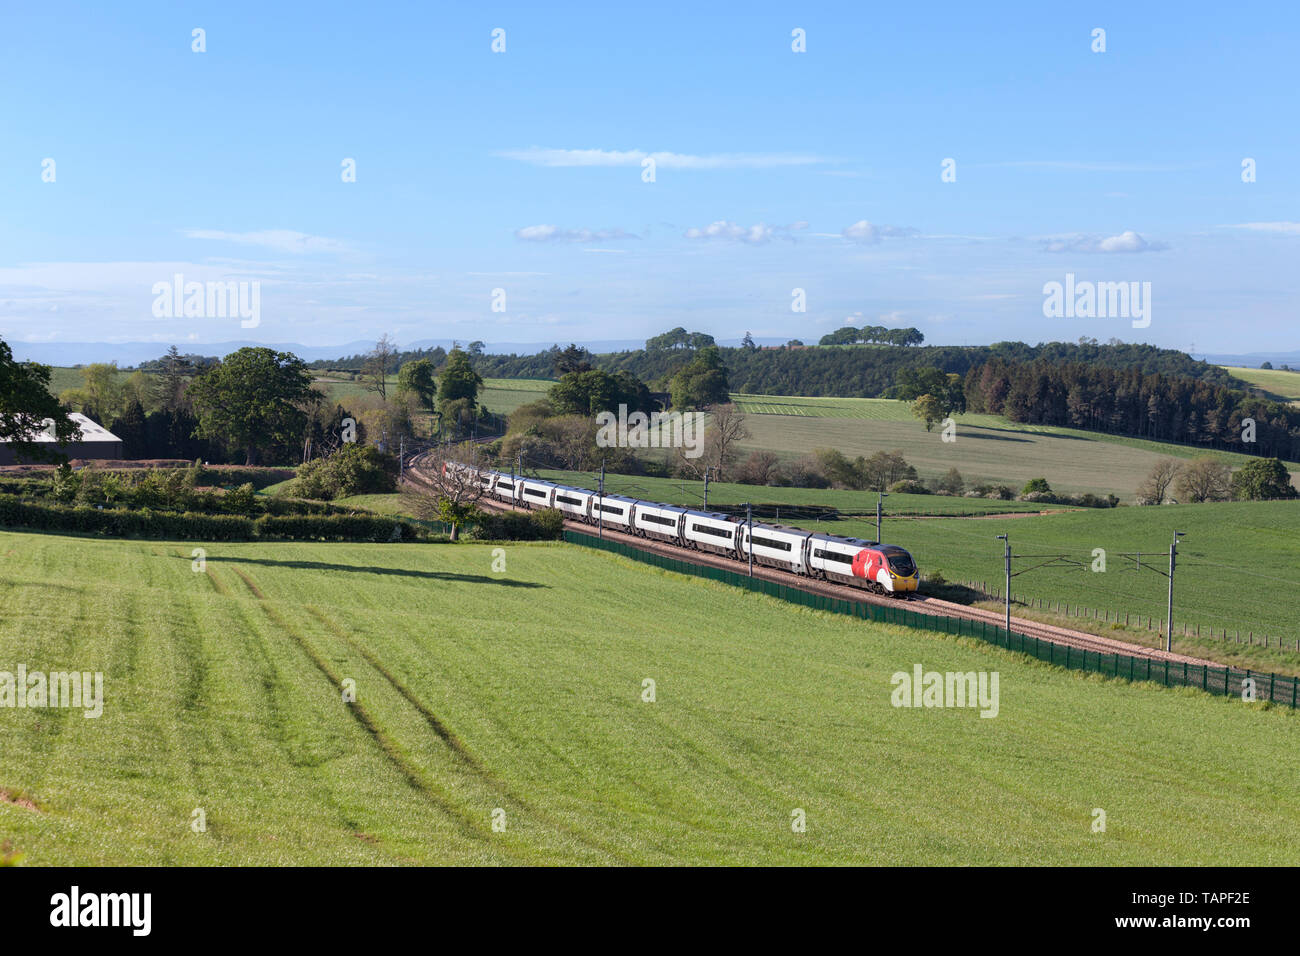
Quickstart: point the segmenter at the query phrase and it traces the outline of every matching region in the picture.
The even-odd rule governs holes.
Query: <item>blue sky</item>
[[[1282,3],[1232,11],[1220,5],[1038,4],[759,4],[548,5],[318,4],[48,4],[9,9],[0,43],[0,336],[10,341],[298,342],[318,346],[377,338],[533,343],[641,339],[678,324],[732,340],[744,333],[812,341],[844,323],[917,326],[936,344],[1111,337],[1218,353],[1292,347],[1300,300],[1296,8]],[[246,331],[235,318],[154,316],[152,286],[179,273],[192,280],[260,282],[260,325]],[[1044,318],[1044,282],[1078,280],[1151,282],[1151,325],[1135,330],[1126,318]],[[642,182],[641,156],[657,158],[655,183]],[[791,312],[792,289],[806,290],[807,312]],[[792,29],[806,30],[806,53],[791,52]],[[941,182],[943,159],[956,160],[956,182]],[[492,29],[505,29],[505,53],[492,53]],[[1257,181],[1241,182],[1245,157],[1256,160]],[[192,52],[192,29],[205,30],[206,53]],[[345,158],[356,160],[356,182],[341,181]],[[506,290],[505,312],[491,311],[494,288]],[[1092,52],[1096,27],[1106,30],[1106,52]],[[42,182],[44,159],[55,160],[55,182]]]

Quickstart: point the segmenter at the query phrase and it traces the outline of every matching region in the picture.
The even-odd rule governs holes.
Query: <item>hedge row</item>
[[[111,473],[104,470],[97,475],[128,475],[126,487],[112,501],[111,507],[214,514],[230,514],[254,517],[263,513],[271,515],[310,515],[355,514],[356,509],[330,503],[289,498],[261,496],[248,500],[238,491],[223,494],[206,490],[198,491],[184,486],[141,489],[147,486],[152,470],[140,469],[138,481],[132,473]],[[0,493],[49,504],[75,504],[72,497],[57,498],[54,480],[50,478],[0,478]],[[103,503],[109,507],[109,500],[87,501],[84,495],[79,495],[82,505]],[[235,495],[246,507],[231,506],[236,499]]]
[[[237,486],[250,482],[258,490],[295,477],[296,472],[291,468],[238,466],[230,465],[200,465],[197,484],[204,485]]]
[[[541,540],[559,540],[563,533],[563,514],[556,509],[548,508],[532,511],[483,512],[469,535],[478,540],[505,540],[518,541]]]
[[[429,531],[393,518],[374,515],[265,516],[255,519],[241,516],[153,511],[149,510],[104,509],[25,502],[11,495],[0,494],[0,527],[94,534],[113,537],[136,537],[215,541],[259,540],[408,541],[429,537]]]

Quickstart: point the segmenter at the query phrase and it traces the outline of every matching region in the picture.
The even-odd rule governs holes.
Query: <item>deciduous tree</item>
[[[297,445],[305,435],[308,414],[305,408],[319,401],[319,394],[311,389],[311,376],[304,362],[295,355],[262,347],[245,347],[227,356],[220,364],[192,382],[188,391],[199,419],[198,432],[202,436],[244,451],[246,465],[256,464],[261,456],[277,446]]]
[[[66,459],[51,442],[34,442],[35,437],[47,428],[46,419],[51,420],[54,434],[58,442],[73,442],[81,435],[78,426],[70,419],[66,410],[49,392],[50,367],[38,364],[14,362],[9,344],[0,339],[0,441],[6,441],[19,459],[57,461]]]

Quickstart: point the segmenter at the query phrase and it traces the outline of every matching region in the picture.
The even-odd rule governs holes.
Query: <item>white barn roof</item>
[[[74,412],[69,414],[69,418],[81,429],[81,437],[70,444],[94,442],[121,442],[119,438],[83,414]],[[47,431],[53,423],[53,419],[46,418],[43,423],[43,429],[38,433],[32,436],[28,440],[37,443],[55,443],[55,438]]]

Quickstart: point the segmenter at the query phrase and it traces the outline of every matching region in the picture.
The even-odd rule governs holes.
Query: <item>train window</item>
[[[541,498],[546,496],[546,492],[533,489],[525,488],[524,493],[526,495]]]
[[[818,549],[813,553],[817,557],[829,561],[852,564],[853,559],[852,555],[822,549]]]
[[[598,510],[607,513],[612,513],[622,517],[624,514],[624,509],[622,506],[614,505],[608,505],[604,503],[597,505]]]
[[[510,481],[506,480],[498,480],[498,488],[513,489],[513,485]]]
[[[678,520],[671,518],[667,518],[656,515],[646,514],[642,514],[641,517],[643,521],[669,526],[675,526]]]
[[[757,535],[753,535],[752,539],[753,545],[790,552],[792,548],[791,542],[783,541]]]
[[[734,529],[722,529],[698,524],[694,524],[691,529],[693,532],[703,534],[730,539],[734,533]]]
[[[910,556],[906,554],[896,554],[888,556],[888,561],[891,568],[895,573],[904,576],[909,576],[915,572],[916,568]]]
[[[556,501],[575,506],[583,504],[582,499],[581,499],[566,495],[558,494],[556,496]]]

